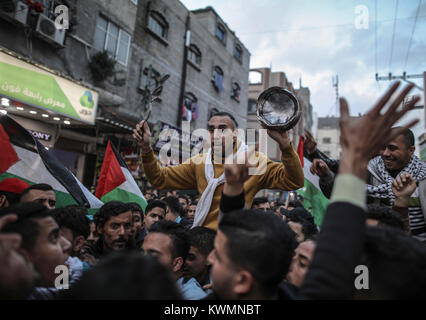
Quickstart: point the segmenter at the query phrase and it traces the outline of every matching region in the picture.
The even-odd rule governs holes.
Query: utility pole
[[[422,74],[415,74],[407,75],[404,71],[402,75],[400,75],[396,76],[391,73],[388,74],[388,76],[379,76],[377,72],[375,75],[376,81],[389,81],[399,79],[409,83],[414,84],[416,88],[423,91],[424,95],[424,101],[426,101],[426,95],[425,97],[426,87],[426,71]],[[423,77],[423,82],[424,86],[423,88],[419,86],[411,81],[407,80],[408,79],[422,79]],[[417,106],[413,109],[420,109],[424,108],[424,106]],[[426,118],[426,112],[425,114],[425,120]]]
[[[188,51],[190,44],[190,37],[191,33],[190,28],[190,14],[189,12],[186,20],[185,37],[183,61],[182,70],[180,93],[178,103],[177,128],[181,125],[182,119],[182,109],[184,100],[185,92],[185,87],[187,71],[187,67]]]
[[[337,73],[335,77],[333,77],[333,87],[335,87],[336,95],[336,118],[338,114],[339,100],[339,89],[338,85],[339,86],[338,76]]]

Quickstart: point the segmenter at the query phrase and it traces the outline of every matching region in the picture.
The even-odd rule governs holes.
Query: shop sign
[[[87,123],[94,124],[96,114],[98,99],[98,93],[64,78],[55,75],[40,68],[4,53],[0,51],[0,94],[7,97],[35,107],[51,110],[61,115]]]
[[[51,134],[39,132],[38,131],[28,130],[34,137],[40,140],[46,141],[50,141],[52,136]]]

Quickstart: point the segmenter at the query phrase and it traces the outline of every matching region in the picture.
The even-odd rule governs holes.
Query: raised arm
[[[282,162],[278,163],[267,159],[267,165],[265,173],[261,177],[259,181],[259,189],[278,189],[290,191],[304,187],[304,176],[299,157],[295,151],[290,141],[287,131],[282,131],[267,129],[267,132],[270,137],[277,142],[282,154]]]
[[[353,297],[354,285],[353,280],[355,267],[359,263],[364,242],[365,232],[365,183],[367,176],[367,163],[380,149],[387,142],[418,122],[417,120],[411,122],[406,126],[396,130],[391,130],[393,124],[399,120],[407,111],[411,110],[418,100],[417,96],[400,111],[396,110],[413,86],[409,85],[398,96],[383,115],[381,113],[398,87],[400,82],[396,82],[368,113],[359,119],[351,119],[349,115],[349,109],[345,99],[340,99],[340,108],[341,116],[340,120],[342,155],[339,170],[332,196],[332,200],[325,215],[314,258],[300,292],[300,298],[315,299],[349,299]]]
[[[145,173],[150,183],[155,187],[159,189],[196,189],[196,182],[194,166],[189,160],[182,164],[175,166],[163,168],[160,164],[151,147],[151,133],[148,125],[145,121],[142,127],[142,122],[137,125],[134,131],[133,136],[136,140],[141,148],[142,165]]]
[[[404,225],[404,231],[408,234],[410,234],[409,213],[408,206],[409,208],[409,201],[411,196],[417,187],[416,180],[408,173],[404,172],[395,178],[392,184],[392,190],[395,196],[395,201],[394,201],[392,209],[399,213],[403,221]]]
[[[231,211],[245,208],[245,194],[243,186],[245,181],[249,178],[249,169],[256,166],[248,162],[248,158],[253,154],[252,150],[245,153],[245,163],[239,165],[236,161],[228,162],[225,165],[224,171],[225,175],[225,182],[221,198],[220,204],[219,217],[219,222],[224,214]],[[235,159],[235,157],[231,157]]]
[[[339,161],[334,159],[331,159],[317,148],[317,143],[311,133],[307,130],[305,130],[304,147],[304,156],[313,163],[315,159],[320,159],[326,163],[326,164],[329,168],[336,175],[338,171]]]

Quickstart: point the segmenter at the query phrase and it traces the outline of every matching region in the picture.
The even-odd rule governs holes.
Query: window
[[[116,59],[120,63],[127,66],[129,51],[130,49],[131,37],[128,33],[121,29],[116,25],[112,23],[101,17],[98,17],[95,33],[94,42],[94,46],[97,50],[101,51],[106,50],[112,58]]]
[[[249,99],[248,102],[248,113],[255,113],[256,111],[257,101],[254,99]]]
[[[154,11],[150,13],[148,20],[148,28],[157,35],[165,39],[167,38],[168,24],[167,22],[162,15],[157,12]]]
[[[250,71],[249,74],[249,84],[262,84],[262,80],[263,76],[261,72],[257,71]]]
[[[223,42],[225,42],[225,36],[226,32],[224,27],[220,24],[218,24],[216,30],[216,37]]]
[[[331,143],[331,138],[326,137],[324,138],[323,139],[323,143],[327,144]]]
[[[243,52],[241,47],[240,45],[236,45],[235,49],[234,50],[234,56],[237,60],[241,62],[242,60],[242,56]]]
[[[197,119],[198,117],[198,108],[197,99],[195,95],[191,93],[186,93],[184,99],[184,103],[182,109],[182,119],[185,121],[192,121]]]
[[[188,56],[188,60],[195,64],[199,66],[201,65],[201,53],[200,51],[195,45],[191,44],[189,49]]]
[[[134,5],[138,5],[138,0],[131,0],[131,1]]]
[[[240,95],[241,89],[238,83],[234,82],[233,81],[232,88],[232,93],[231,98],[232,98],[237,101],[239,102],[240,100]]]
[[[217,66],[214,69],[213,73],[213,77],[212,82],[215,88],[218,92],[221,92],[223,88],[223,72],[221,68]]]

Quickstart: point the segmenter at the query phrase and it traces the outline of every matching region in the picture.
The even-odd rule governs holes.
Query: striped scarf
[[[381,157],[382,156],[377,156],[370,161],[368,165],[368,169],[371,174],[379,181],[380,185],[373,185],[367,184],[367,196],[375,198],[388,198],[392,206],[395,199],[395,197],[392,191],[392,184],[394,179],[385,168],[384,162]],[[409,173],[417,182],[426,178],[426,164],[419,160],[417,156],[413,155],[410,160],[408,164],[398,175],[404,172]]]

